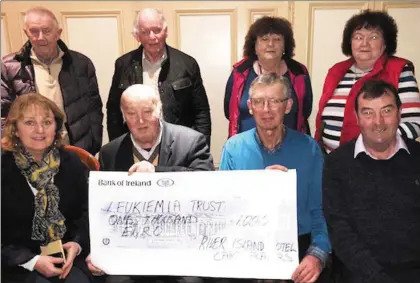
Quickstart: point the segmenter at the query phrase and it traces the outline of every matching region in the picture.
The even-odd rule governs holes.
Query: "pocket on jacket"
[[[173,96],[178,107],[178,111],[182,112],[186,110],[189,111],[190,107],[191,100],[192,98],[193,86],[191,78],[187,77],[183,77],[174,81],[170,84],[172,89],[173,95]]]
[[[174,91],[181,91],[192,86],[192,82],[190,78],[186,77],[187,78],[182,78],[175,81],[171,83],[171,85]]]

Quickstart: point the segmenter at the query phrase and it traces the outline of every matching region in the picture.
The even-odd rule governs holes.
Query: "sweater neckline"
[[[283,136],[279,143],[271,150],[266,147],[265,146],[261,140],[258,134],[258,132],[256,128],[254,128],[254,135],[257,142],[260,147],[266,152],[272,154],[276,152],[281,149],[287,137],[288,131],[287,127],[284,124],[283,126]]]

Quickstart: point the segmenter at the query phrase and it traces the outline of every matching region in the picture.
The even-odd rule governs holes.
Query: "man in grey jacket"
[[[210,171],[214,170],[213,160],[204,135],[187,127],[172,124],[162,121],[162,104],[159,96],[151,86],[136,84],[127,88],[121,96],[121,109],[130,132],[123,135],[104,146],[101,150],[99,156],[101,171],[123,171],[131,173],[138,172],[163,172],[186,171]],[[120,276],[110,275],[106,277],[106,283],[175,283],[202,282],[197,278],[185,278],[154,276]],[[101,276],[105,273],[96,267],[89,256],[86,260],[89,268],[93,275]]]

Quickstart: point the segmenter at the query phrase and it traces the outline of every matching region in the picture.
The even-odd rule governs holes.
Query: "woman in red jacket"
[[[402,102],[402,118],[398,133],[409,138],[417,138],[420,134],[420,96],[418,86],[414,74],[413,64],[408,60],[394,56],[397,46],[397,34],[398,30],[394,19],[385,12],[365,10],[349,19],[343,32],[342,51],[344,55],[351,56],[346,60],[335,64],[329,71],[325,80],[316,121],[316,138],[328,153],[335,149],[342,144],[358,137],[359,129],[354,111],[355,96],[366,80],[373,78],[382,79],[391,83],[398,89],[398,93]]]
[[[310,134],[309,124],[307,120],[311,113],[312,107],[312,89],[309,75],[305,66],[298,62],[292,59],[294,55],[295,42],[291,25],[289,21],[283,18],[265,16],[259,19],[251,25],[245,39],[243,54],[244,58],[233,66],[233,70],[227,82],[224,100],[224,110],[226,118],[229,120],[229,137],[255,127],[255,121],[247,106],[249,88],[253,80],[261,74],[272,73],[288,78],[291,89],[291,96],[293,100],[293,105],[291,111],[285,117],[284,123],[288,127],[305,133]]]

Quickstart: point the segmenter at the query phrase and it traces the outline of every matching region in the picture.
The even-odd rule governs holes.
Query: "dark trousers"
[[[106,283],[177,283],[181,280],[180,279],[179,277],[169,276],[142,276],[112,275],[107,275],[104,281]]]
[[[2,282],[7,283],[89,283],[91,282],[86,274],[82,270],[77,267],[73,266],[69,274],[66,279],[62,280],[57,277],[53,277],[47,278],[41,274],[36,271],[29,272],[22,274],[24,273],[18,275],[16,274],[12,276],[3,275]]]
[[[396,282],[401,283],[420,283],[420,265],[417,264],[413,266],[407,265],[403,265],[399,267],[384,267],[384,272],[392,279]],[[347,268],[342,263],[335,255],[333,258],[333,273],[334,283],[369,283],[360,274],[356,272],[352,272]]]

